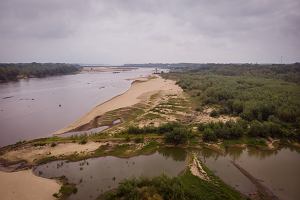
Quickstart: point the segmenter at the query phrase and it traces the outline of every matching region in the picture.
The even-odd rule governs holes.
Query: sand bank
[[[75,143],[61,143],[53,147],[49,145],[34,147],[36,146],[25,146],[19,149],[9,151],[4,154],[5,155],[0,156],[0,158],[2,158],[9,161],[15,161],[26,160],[29,164],[33,164],[35,160],[41,159],[42,158],[46,156],[70,155],[76,152],[81,153],[88,153],[93,151],[100,147],[103,143],[90,142],[84,145],[83,145]]]
[[[18,199],[27,200],[52,200],[57,199],[51,195],[59,191],[61,185],[57,181],[43,178],[34,175],[31,170],[24,170],[26,171],[10,172],[4,172],[0,171],[0,192],[2,200],[20,200]]]
[[[117,109],[126,107],[131,106],[146,100],[156,93],[162,91],[173,93],[179,93],[183,90],[175,84],[175,81],[170,80],[166,80],[158,76],[154,77],[150,77],[146,79],[138,79],[133,82],[129,90],[122,94],[113,98],[112,99],[101,104],[97,106],[85,115],[73,123],[66,127],[53,133],[56,134],[60,134],[71,131],[83,125],[87,124],[95,118],[102,115],[107,112]]]

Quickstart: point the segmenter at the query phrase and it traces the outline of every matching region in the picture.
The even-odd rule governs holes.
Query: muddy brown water
[[[57,161],[39,166],[33,172],[40,176],[48,178],[57,177],[64,175],[73,183],[78,184],[78,193],[74,195],[69,199],[94,199],[101,193],[116,187],[120,181],[127,178],[143,176],[150,177],[157,176],[163,173],[170,176],[175,176],[185,169],[186,163],[187,151],[179,148],[164,148],[151,155],[143,155],[125,159],[113,157],[104,157],[89,159],[85,161],[75,162]],[[222,155],[210,149],[194,150],[202,162],[226,183],[247,196],[250,196],[257,192],[256,186],[238,169],[232,164],[232,160],[237,163],[250,174],[257,179],[281,200],[298,200],[300,195],[300,152],[290,147],[285,147],[275,151],[264,151],[253,148],[242,149],[238,148],[231,148],[227,149],[226,154]]]
[[[55,131],[66,126],[85,114],[95,106],[119,94],[124,92],[129,88],[132,81],[130,79],[151,74],[154,69],[146,68],[123,72],[117,74],[110,72],[101,73],[101,72],[82,73],[71,75],[56,76],[43,78],[35,78],[0,84],[0,147],[20,141],[49,136]]]
[[[225,182],[248,196],[249,196],[257,191],[253,183],[238,170],[231,162],[232,161],[236,162],[241,167],[258,180],[262,185],[266,187],[275,195],[280,199],[285,200],[298,200],[300,196],[300,154],[299,149],[297,150],[290,147],[284,147],[276,151],[265,151],[252,148],[240,149],[242,148],[228,148],[225,155],[221,155],[211,150],[205,149],[199,152],[199,157],[206,166],[210,169]]]
[[[40,176],[48,178],[66,176],[71,183],[77,184],[78,192],[68,198],[74,200],[91,199],[95,199],[102,193],[118,186],[119,182],[127,178],[140,177],[140,176],[147,177],[152,177],[164,174],[170,176],[176,176],[185,169],[186,164],[185,163],[186,153],[180,149],[174,152],[172,149],[162,150],[151,155],[142,155],[130,158],[119,158],[110,156],[90,159],[83,161],[75,162],[57,161],[38,166],[34,171],[34,173]]]

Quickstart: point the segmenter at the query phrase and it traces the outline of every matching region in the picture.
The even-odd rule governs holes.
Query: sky
[[[294,0],[157,0],[0,0],[0,62],[53,62],[109,64],[140,63],[159,63],[195,62],[202,63],[212,62],[219,63],[281,63],[281,57],[284,63],[300,62],[300,0]]]

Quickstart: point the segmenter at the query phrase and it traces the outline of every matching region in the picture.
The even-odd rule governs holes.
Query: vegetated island
[[[299,65],[215,65],[203,67],[173,68],[171,72],[163,74],[162,78],[158,76],[152,76],[142,80],[137,80],[127,92],[107,102],[96,107],[85,116],[59,132],[56,136],[28,141],[23,141],[0,149],[0,156],[2,165],[13,170],[28,168],[55,160],[65,160],[76,161],[94,157],[106,156],[127,157],[153,153],[166,146],[175,146],[186,149],[189,153],[186,171],[177,177],[171,178],[163,176],[150,179],[135,179],[123,181],[118,188],[102,194],[98,199],[245,199],[246,197],[224,183],[217,177],[193,155],[193,149],[202,148],[210,148],[222,154],[226,152],[226,147],[233,146],[243,148],[250,146],[271,151],[275,151],[286,144],[299,148],[300,135],[299,131],[300,107],[300,88],[298,80],[295,74],[299,74]],[[85,134],[63,137],[64,132],[83,131],[102,126],[107,126],[108,128],[96,134]],[[59,198],[72,194],[75,186],[64,180],[61,191],[55,195]],[[274,195],[264,191],[263,187],[259,187],[257,193],[251,199],[274,199]],[[114,123],[117,119],[121,123]]]
[[[70,74],[79,71],[80,66],[75,64],[55,63],[38,63],[32,62],[34,63],[0,63],[0,82],[15,81],[20,79],[29,78],[39,78],[48,76],[59,75]]]

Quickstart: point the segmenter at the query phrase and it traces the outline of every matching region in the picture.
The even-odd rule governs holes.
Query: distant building
[[[162,73],[158,71],[158,68],[155,68],[154,74],[159,74]]]

